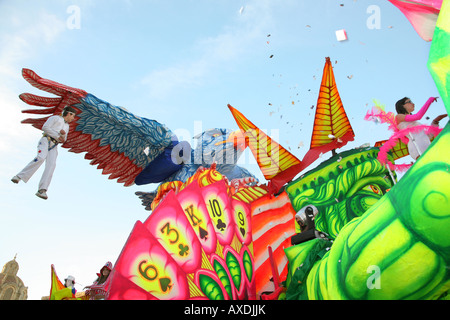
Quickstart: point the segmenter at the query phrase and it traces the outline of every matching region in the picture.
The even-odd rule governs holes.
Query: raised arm
[[[396,114],[395,118],[397,125],[405,121],[411,122],[413,121],[420,120],[426,112],[433,101],[437,101],[437,98],[434,97],[430,97],[427,101],[422,107],[417,114],[412,115],[402,114]]]
[[[432,102],[438,101],[436,100],[438,99],[434,97],[430,97],[427,101],[417,113],[413,115],[406,115],[404,119],[404,121],[416,121],[421,119],[424,115],[430,106]]]

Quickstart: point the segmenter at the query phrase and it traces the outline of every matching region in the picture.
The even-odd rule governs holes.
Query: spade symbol
[[[164,277],[166,278],[160,278],[159,281],[162,291],[165,292],[168,290],[170,290],[172,286],[170,283],[171,283],[171,280],[172,279]]]
[[[220,231],[224,231],[225,227],[226,229],[226,224],[220,219],[218,219],[218,224],[217,222],[216,228],[220,230]]]
[[[199,226],[199,230],[200,238],[203,240],[207,240],[208,232],[206,230]]]

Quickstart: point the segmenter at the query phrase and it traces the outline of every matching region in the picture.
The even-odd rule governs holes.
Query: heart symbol
[[[241,226],[240,231],[243,237],[244,235],[245,237],[246,230],[242,227]]]

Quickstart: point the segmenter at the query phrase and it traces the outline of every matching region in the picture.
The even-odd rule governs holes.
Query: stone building
[[[28,294],[28,288],[24,286],[23,282],[17,275],[19,269],[19,265],[16,260],[16,256],[14,259],[8,262],[4,265],[2,270],[0,274],[0,300],[27,300]]]

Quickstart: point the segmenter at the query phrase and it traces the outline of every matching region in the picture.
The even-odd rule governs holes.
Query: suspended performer
[[[17,184],[22,180],[26,183],[45,161],[45,168],[41,178],[36,196],[43,199],[48,199],[47,192],[49,186],[56,166],[56,161],[58,153],[57,148],[58,144],[66,142],[69,131],[69,125],[74,119],[76,114],[76,110],[69,106],[65,106],[61,115],[56,115],[49,117],[42,127],[43,135],[38,144],[37,149],[37,156],[16,175],[11,180],[12,182]]]

